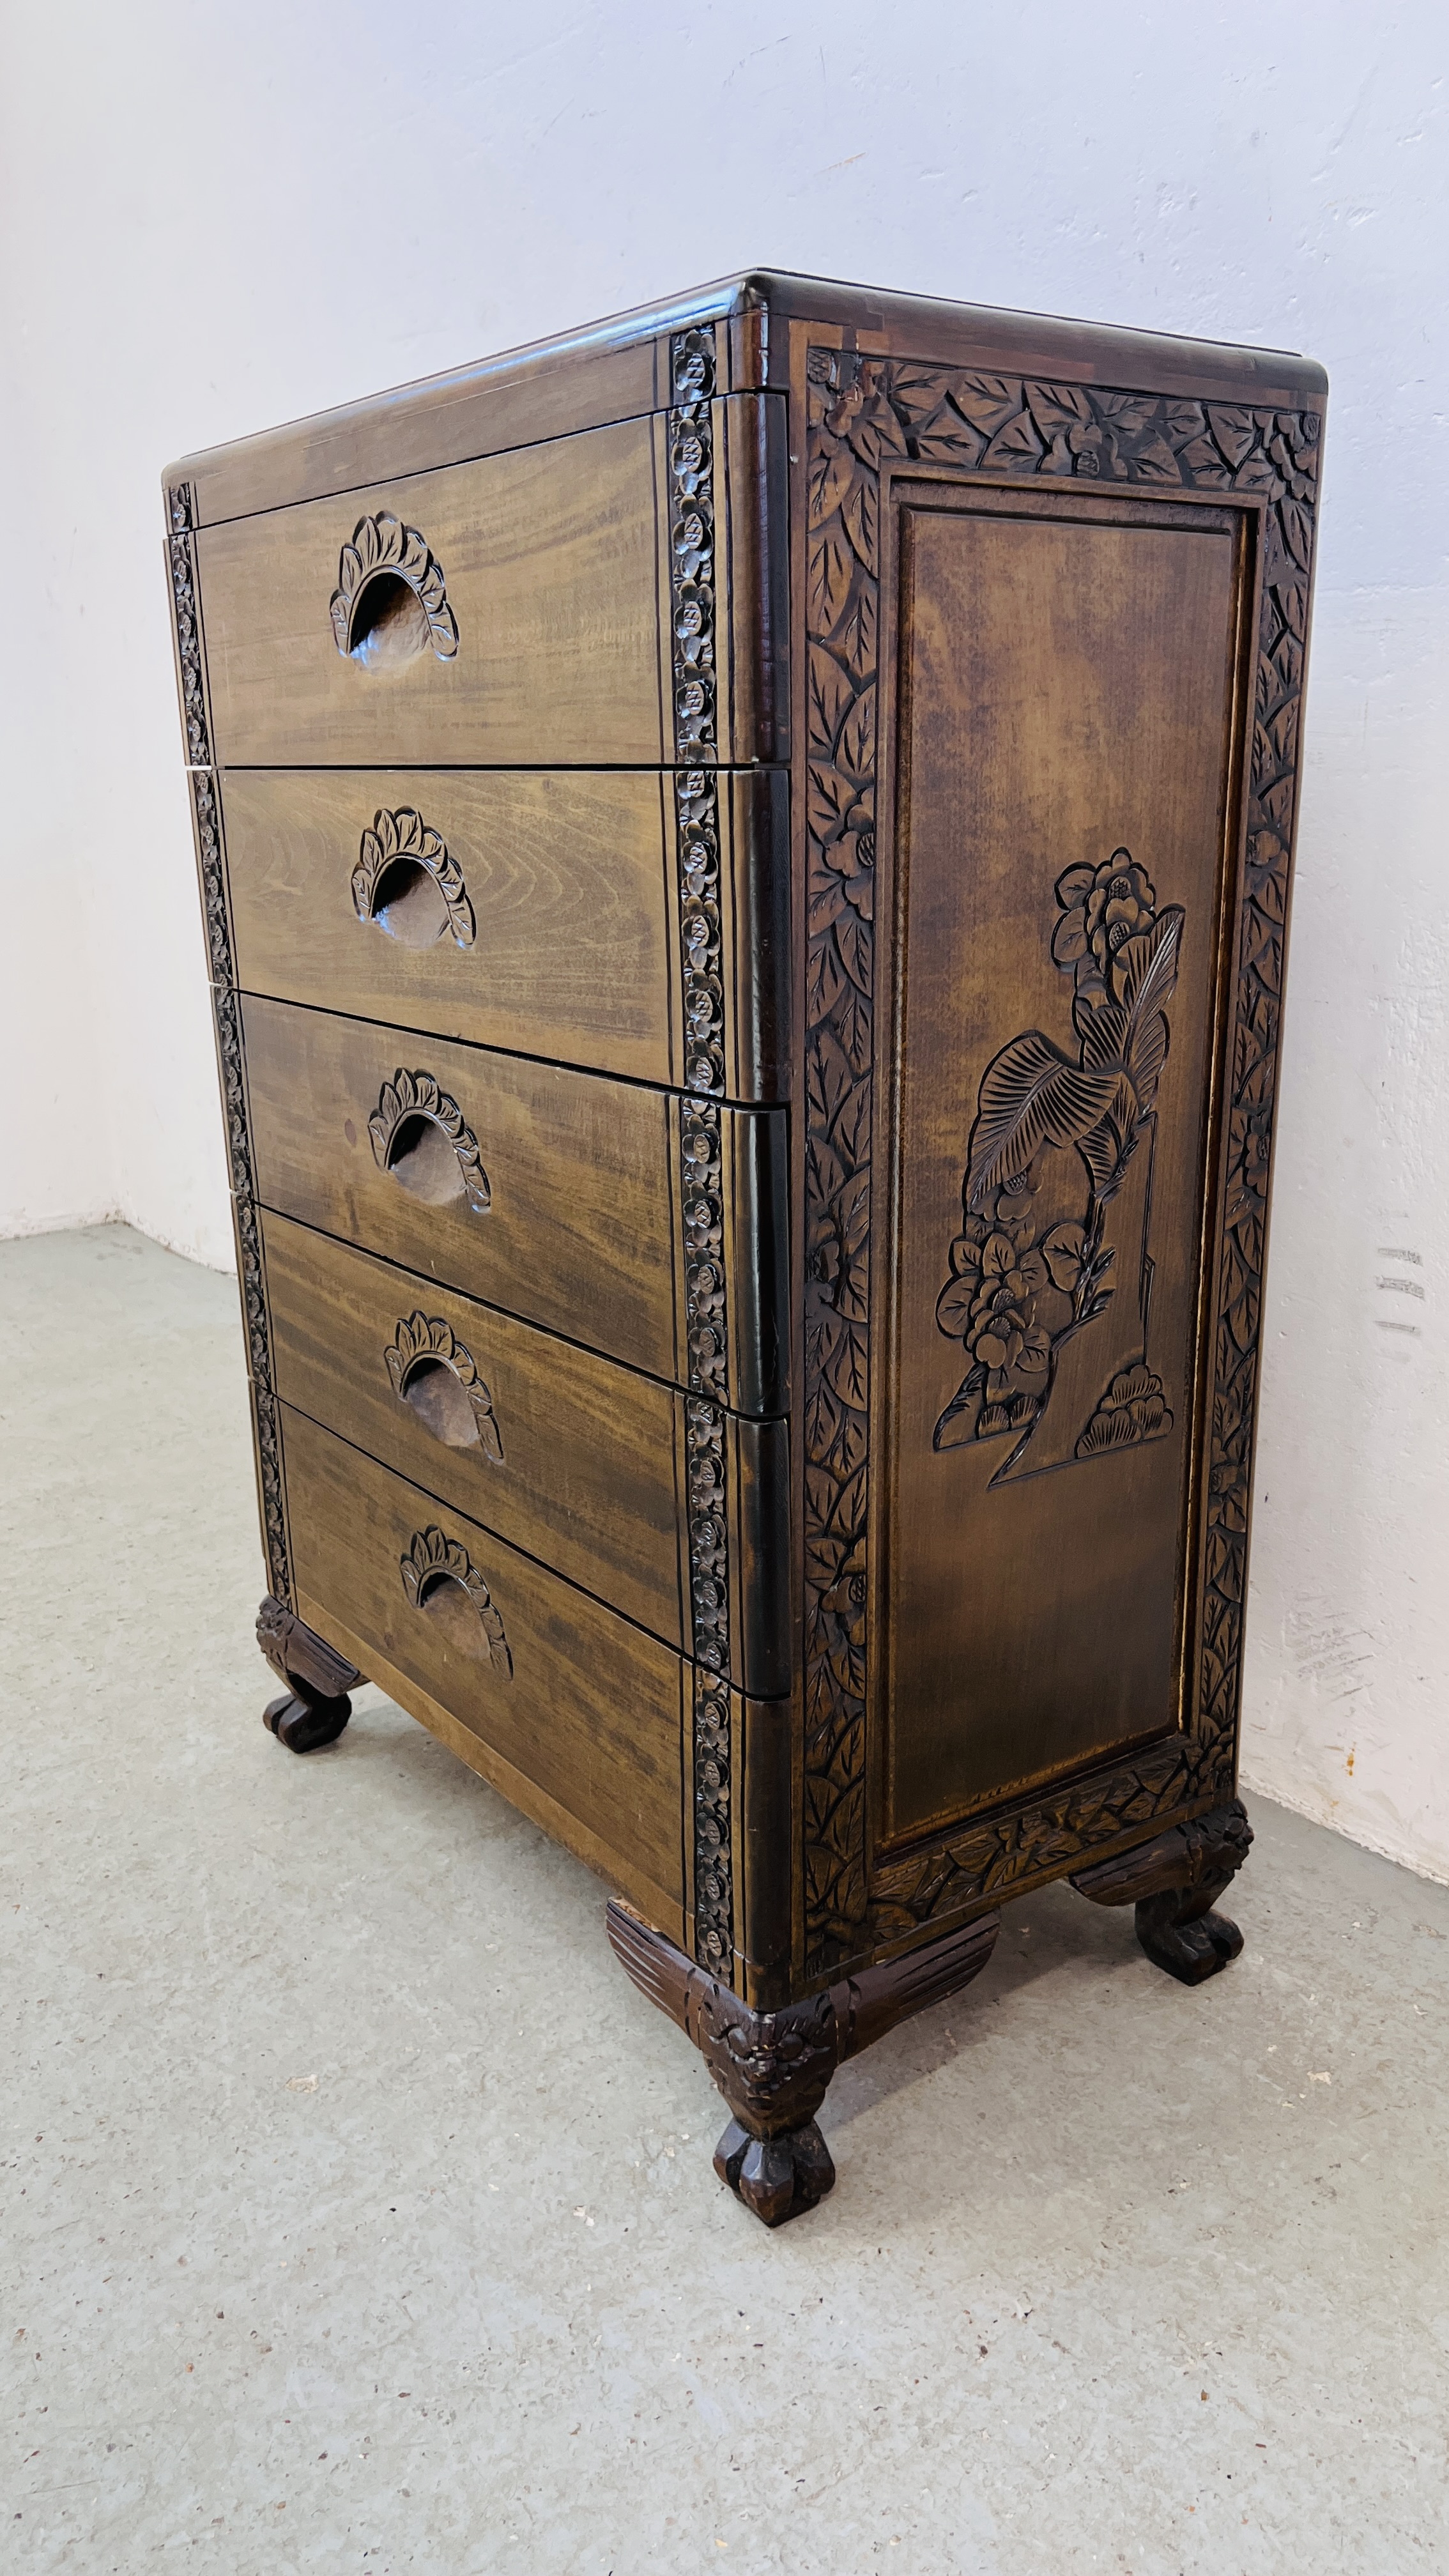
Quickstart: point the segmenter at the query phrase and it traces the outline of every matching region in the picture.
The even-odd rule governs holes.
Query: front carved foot
[[[256,1634],[264,1656],[286,1688],[283,1695],[266,1704],[263,1723],[290,1750],[301,1755],[336,1741],[352,1714],[349,1694],[364,1678],[355,1667],[275,1599],[267,1595],[259,1609]]]
[[[835,2183],[834,2166],[815,2119],[837,2066],[913,2013],[964,1987],[985,1965],[995,1944],[1001,1917],[991,1914],[902,1957],[873,1967],[774,2012],[757,2012],[619,1903],[610,1903],[607,1917],[610,1942],[636,1986],[675,2020],[699,2049],[733,2115],[715,2150],[715,2170],[740,2200],[771,2228],[815,2206]]]
[[[772,2227],[814,2206],[833,2188],[836,2178],[834,2165],[821,2131],[813,2119],[798,2129],[764,2139],[756,2137],[736,2118],[731,2117],[716,2147],[713,2160],[715,2173],[756,2216]]]
[[[1240,1800],[1172,1830],[1073,1876],[1071,1885],[1094,1902],[1109,1905],[1134,1904],[1136,1936],[1151,1962],[1187,1985],[1197,1985],[1216,1974],[1242,1952],[1243,1938],[1234,1922],[1212,1910],[1247,1855],[1253,1836]]]

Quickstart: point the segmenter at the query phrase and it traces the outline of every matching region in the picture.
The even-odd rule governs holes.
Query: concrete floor
[[[1194,1995],[1146,1964],[1124,1919],[1057,1891],[1014,1907],[987,1975],[841,2072],[824,2112],[840,2184],[818,2212],[772,2237],[715,2185],[708,2156],[724,2112],[692,2050],[629,1986],[604,1943],[601,1888],[370,1688],[336,1750],[298,1761],[264,1735],[252,1620],[261,1587],[234,1287],[119,1229],[0,1245],[6,1653],[4,2333],[15,2429],[2,2508],[7,2568],[125,2574],[181,2551],[230,2576],[354,2568],[374,2576],[673,2576],[710,2567],[842,2576],[909,2566],[933,2576],[1256,2576],[1443,2566],[1448,2555],[1449,2272],[1443,2218],[1449,1893],[1263,1803],[1236,1904],[1247,1950],[1225,1977]]]

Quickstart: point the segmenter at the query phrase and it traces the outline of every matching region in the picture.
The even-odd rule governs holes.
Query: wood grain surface
[[[246,990],[662,1084],[682,1079],[673,799],[661,774],[644,772],[233,771],[222,780],[237,978]],[[384,860],[370,890],[353,882],[408,815],[445,848],[465,891],[456,935],[438,898],[416,933],[406,920],[390,927],[389,890],[410,880],[414,904],[429,891],[418,862]]]
[[[895,1369],[887,1397],[891,1448],[884,1839],[911,1834],[1178,1725],[1181,1715],[1189,1454],[1196,1414],[1209,1085],[1218,999],[1228,767],[1242,557],[1233,513],[1077,495],[977,496],[943,484],[902,494],[901,756],[898,815],[903,922]],[[1114,1089],[1104,1031],[1127,1021],[1109,986],[1111,937],[1168,962],[1120,1160],[1104,1146],[1096,1198],[1079,1145]],[[1096,1286],[1086,1280],[1081,1236],[1097,1223]],[[982,1161],[991,1118],[1005,1136],[994,1165]]]
[[[169,480],[167,554],[229,1141],[272,1591],[758,2011],[803,2014],[1053,1877],[1134,1902],[1147,1955],[1183,1978],[1217,1972],[1238,1939],[1209,1903],[1232,1845],[1267,1207],[1325,380],[1310,361],[761,274],[195,461]]]
[[[515,352],[344,405],[310,419],[271,428],[181,461],[168,470],[167,484],[191,487],[197,527],[340,493],[646,414],[659,404],[659,342],[647,331],[601,347],[596,334],[573,336],[535,350]]]
[[[242,1003],[259,1197],[265,1204],[666,1379],[679,1377],[675,1318],[674,1169],[669,1150],[669,1095],[567,1069],[251,997]],[[461,1195],[441,1204],[418,1199],[376,1160],[368,1123],[398,1069],[428,1071],[458,1107],[475,1137],[492,1196],[487,1213],[477,1213]]]
[[[200,531],[196,541],[216,755],[222,765],[659,763],[671,754],[661,693],[660,538],[653,424],[622,424]],[[458,639],[451,659],[425,646],[398,668],[366,668],[339,651],[329,613],[343,552],[362,519],[385,514],[418,531],[441,570]]]
[[[277,1390],[283,1399],[479,1524],[582,1586],[676,1648],[687,1649],[687,1545],[683,1507],[683,1395],[458,1293],[435,1286],[272,1213],[264,1228]],[[494,1428],[476,1419],[465,1389],[476,1370]],[[412,1317],[443,1328],[431,1337],[408,1333]],[[457,1348],[448,1362],[430,1358],[451,1339]]]

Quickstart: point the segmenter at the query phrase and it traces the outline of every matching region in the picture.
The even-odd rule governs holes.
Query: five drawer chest
[[[165,476],[169,581],[231,1171],[268,1586],[257,1634],[281,1685],[267,1723],[297,1753],[334,1741],[365,1675],[604,1878],[621,1962],[700,2047],[730,2109],[716,2170],[769,2225],[812,2206],[835,2178],[816,2116],[837,2063],[986,1965],[1005,1901],[1062,1876],[1097,1903],[1132,1906],[1148,1958],[1196,1985],[1241,1947],[1216,1904],[1249,1846],[1236,1763],[1261,1288],[1324,376],[1305,360],[759,274],[178,463]]]

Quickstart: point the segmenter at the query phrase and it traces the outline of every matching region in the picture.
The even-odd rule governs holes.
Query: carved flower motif
[[[707,585],[691,577],[682,581],[676,593],[674,627],[677,658],[692,671],[712,664],[712,595]]]
[[[1301,423],[1292,415],[1280,417],[1279,431],[1267,442],[1267,454],[1275,473],[1275,498],[1285,492],[1300,503],[1312,503],[1316,492],[1317,440],[1318,424],[1316,416],[1308,415]]]
[[[1046,1395],[1054,1341],[1072,1320],[1074,1297],[1087,1260],[1085,1227],[1075,1222],[1057,1224],[1035,1243],[1028,1228],[989,1227],[973,1214],[950,1249],[950,1275],[936,1305],[938,1327],[948,1338],[960,1340],[973,1366],[947,1417],[965,1416],[970,1391],[982,1397],[973,1436],[984,1437],[1029,1421]],[[960,1423],[961,1436],[972,1437],[969,1418]]]
[[[677,581],[686,584],[695,584],[703,573],[707,576],[710,568],[712,532],[708,515],[704,507],[686,502],[673,527],[672,536]]]
[[[806,1267],[808,1279],[821,1290],[832,1292],[843,1268],[844,1250],[840,1225],[834,1206],[816,1207],[812,1214],[807,1246]],[[825,1302],[833,1302],[833,1297],[827,1295]]]
[[[1052,955],[1062,970],[1075,969],[1078,990],[1094,985],[1105,988],[1112,960],[1127,940],[1152,926],[1156,918],[1154,889],[1144,869],[1134,862],[1129,851],[1122,847],[1095,867],[1084,864],[1067,869],[1058,880],[1055,891],[1063,912],[1053,935]]]
[[[838,880],[846,899],[864,921],[872,921],[875,877],[875,834],[873,810],[869,799],[858,799],[848,808],[840,835],[823,849],[824,862]]]
[[[855,1175],[831,1201],[813,1205],[806,1243],[806,1276],[815,1306],[858,1321],[865,1316],[868,1264],[869,1188],[868,1175]]]
[[[710,463],[709,450],[694,417],[686,417],[680,424],[671,452],[671,470],[676,490],[683,499],[695,499],[708,475]]]

